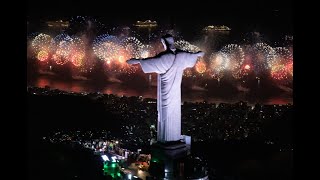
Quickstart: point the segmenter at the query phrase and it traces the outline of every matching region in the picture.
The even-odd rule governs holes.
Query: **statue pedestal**
[[[168,179],[183,179],[184,173],[184,160],[190,153],[190,146],[186,145],[186,144],[179,141],[175,142],[161,143],[158,142],[152,146],[152,151],[151,156],[152,156],[149,170],[150,174],[154,177]]]
[[[151,177],[150,179],[157,179],[176,180],[180,180],[191,179],[195,180],[197,179],[208,180],[208,177],[206,165],[201,159],[197,157],[193,157],[191,154],[191,150],[190,145],[181,142],[177,142],[161,143],[158,142],[152,146],[151,159],[149,170]]]

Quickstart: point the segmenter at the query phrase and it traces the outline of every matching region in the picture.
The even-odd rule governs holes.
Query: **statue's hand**
[[[131,59],[127,61],[126,62],[131,65],[134,64],[139,64],[141,62],[139,60],[135,59]]]
[[[200,50],[197,54],[198,57],[203,57],[205,53],[201,51]]]

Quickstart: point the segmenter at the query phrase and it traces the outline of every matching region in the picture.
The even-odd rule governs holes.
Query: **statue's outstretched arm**
[[[203,57],[205,53],[203,51],[199,51],[195,53],[191,53],[197,56],[198,57]]]
[[[126,61],[127,63],[131,65],[132,64],[138,64],[142,61],[146,61],[144,62],[149,61],[153,61],[159,59],[159,56],[153,56],[155,57],[142,58],[140,59],[132,58]]]
[[[140,64],[142,69],[144,73],[163,73],[167,70],[166,69],[163,65],[163,61],[164,61],[163,57],[161,55],[157,55],[157,56],[147,58],[137,59],[136,58],[130,59],[126,62],[129,64]]]
[[[184,65],[183,64],[184,68],[192,68],[196,63],[199,57],[205,56],[204,55],[205,53],[201,51],[199,51],[194,53],[192,52],[186,52],[186,56],[183,58],[185,58]]]
[[[131,65],[134,64],[139,64],[140,63],[140,59],[137,59],[133,58],[126,61],[126,62]]]

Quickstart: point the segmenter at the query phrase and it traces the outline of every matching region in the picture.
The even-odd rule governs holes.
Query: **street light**
[[[103,155],[101,156],[104,161],[110,161],[108,157],[109,156]]]

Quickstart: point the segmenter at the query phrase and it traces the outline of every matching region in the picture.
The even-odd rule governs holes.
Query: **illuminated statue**
[[[181,137],[181,85],[182,77],[184,69],[193,67],[196,63],[198,57],[203,56],[204,52],[191,53],[174,48],[174,40],[171,35],[167,35],[163,37],[162,36],[161,41],[165,50],[156,56],[143,59],[131,59],[126,62],[129,64],[140,64],[144,73],[158,73],[157,101],[158,119],[157,136],[157,140],[161,142],[178,141]]]

